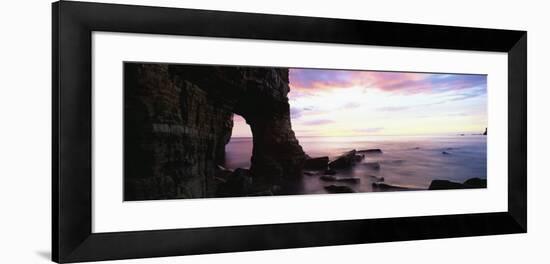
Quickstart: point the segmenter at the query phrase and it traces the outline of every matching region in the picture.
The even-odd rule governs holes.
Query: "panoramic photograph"
[[[437,190],[487,188],[487,75],[480,74],[433,73],[301,68],[124,62],[124,201],[261,196]]]

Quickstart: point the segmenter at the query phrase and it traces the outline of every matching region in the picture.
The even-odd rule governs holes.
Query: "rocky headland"
[[[302,176],[302,170],[306,157],[291,128],[290,114],[287,94],[289,90],[288,69],[280,68],[238,67],[132,63],[124,63],[124,200],[136,200],[215,197],[252,195],[271,192],[284,181]],[[254,145],[250,170],[240,169],[233,171],[220,169],[225,159],[225,146],[231,137],[233,122],[233,114],[238,114],[245,118],[252,131]]]

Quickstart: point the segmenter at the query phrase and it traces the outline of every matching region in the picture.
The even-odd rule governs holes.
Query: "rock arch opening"
[[[245,119],[241,116],[237,114],[233,114],[233,126],[230,139],[225,148],[225,161],[223,165],[226,169],[234,170],[240,168],[250,169],[253,145],[252,134],[250,126],[247,124]]]
[[[291,128],[288,98],[289,87],[288,68],[274,68],[134,63],[124,63],[124,107],[125,111],[124,134],[124,189],[125,200],[139,200],[181,198],[194,198],[253,195],[259,192],[270,192],[284,180],[299,177],[306,157]],[[230,141],[234,123],[233,114],[241,115],[250,127],[253,145],[249,168],[236,169],[232,171],[220,168],[226,158],[226,145]]]

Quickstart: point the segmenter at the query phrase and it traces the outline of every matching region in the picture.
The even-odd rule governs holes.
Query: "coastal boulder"
[[[336,177],[334,176],[328,175],[324,175],[320,177],[321,180],[326,181],[336,181]]]
[[[487,180],[485,179],[476,178],[472,178],[467,180],[463,183],[466,188],[486,188],[487,186]]]
[[[331,169],[343,169],[348,168],[354,165],[357,161],[357,157],[356,150],[352,150],[350,151],[345,153],[340,156],[333,161],[328,164]]]
[[[338,182],[343,182],[348,183],[355,184],[360,182],[360,178],[356,177],[340,177],[335,180]]]
[[[327,169],[329,158],[325,156],[324,157],[310,158],[306,159],[304,163],[304,169],[309,170],[323,170]]]
[[[335,185],[330,185],[324,187],[327,192],[332,193],[351,193],[355,192],[351,188],[347,186]]]
[[[227,178],[234,172],[220,165],[217,165],[216,168],[215,175],[215,179],[220,182],[227,182]]]
[[[360,150],[356,151],[359,153],[366,154],[382,154],[382,150],[380,149],[367,149],[363,150]]]
[[[486,179],[476,178],[470,178],[462,183],[445,180],[433,180],[429,186],[429,190],[433,190],[454,189],[461,189],[482,188],[486,188],[487,186],[487,181]]]
[[[428,189],[431,190],[436,190],[455,189],[463,189],[464,187],[465,186],[461,183],[454,182],[447,180],[432,180],[432,181]]]
[[[384,180],[384,177],[380,177],[372,175],[369,175],[369,176],[373,181],[380,182],[384,182],[385,178]]]
[[[217,196],[221,197],[240,196],[245,196],[250,194],[253,181],[252,173],[247,169],[237,168],[234,172],[227,176],[224,183],[220,184],[217,191]]]

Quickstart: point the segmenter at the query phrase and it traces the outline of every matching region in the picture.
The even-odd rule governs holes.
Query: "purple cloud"
[[[306,125],[322,125],[331,123],[335,122],[333,120],[325,119],[318,119],[314,120],[306,121],[301,122],[301,124]]]
[[[292,90],[297,90],[300,95],[309,94],[319,89],[338,89],[359,86],[378,89],[383,91],[408,94],[427,93],[438,93],[450,91],[467,91],[472,97],[487,93],[486,92],[487,75],[461,74],[450,74],[398,72],[358,71],[334,70],[310,69],[290,69],[290,84]]]

